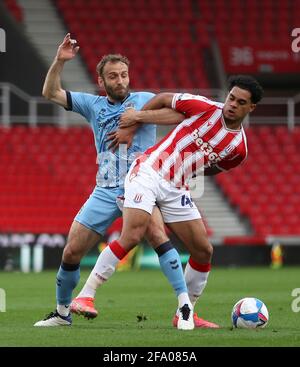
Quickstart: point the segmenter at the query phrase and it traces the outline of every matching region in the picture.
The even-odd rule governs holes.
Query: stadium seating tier
[[[0,128],[0,231],[4,233],[14,232],[51,233],[67,233],[74,216],[93,190],[97,168],[95,158],[95,149],[92,133],[88,127],[58,128],[53,126],[33,128],[17,126],[10,128]],[[249,219],[254,234],[259,236],[272,235],[300,234],[300,218],[299,214],[300,200],[300,156],[297,148],[300,143],[300,128],[296,128],[293,133],[289,133],[286,127],[267,127],[250,128],[246,130],[249,148],[249,156],[243,165],[229,172],[217,175],[216,180],[227,199],[239,210],[240,214]],[[211,228],[208,233],[214,234]]]

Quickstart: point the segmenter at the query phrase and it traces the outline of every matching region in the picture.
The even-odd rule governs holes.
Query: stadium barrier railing
[[[7,127],[15,123],[27,123],[33,127],[45,123],[51,123],[62,126],[82,123],[81,119],[76,120],[73,113],[71,119],[69,114],[61,107],[47,100],[41,96],[32,96],[27,93],[18,87],[10,83],[0,83],[0,104],[1,108],[0,119],[0,124]],[[292,97],[267,97],[263,98],[259,105],[261,111],[267,106],[277,106],[281,105],[284,112],[279,115],[271,112],[269,116],[265,113],[261,115],[256,113],[249,117],[243,122],[246,127],[253,124],[286,124],[291,131],[296,124],[300,124],[300,116],[296,116],[296,106],[300,101],[300,93]],[[186,92],[202,95],[219,101],[223,101],[225,97],[225,91],[220,89],[196,89],[194,90],[183,90]],[[16,114],[12,107],[12,97],[14,96],[28,105],[28,113],[22,115]],[[53,112],[47,115],[41,113],[38,108],[42,105],[49,105]],[[167,90],[170,92],[182,92],[182,90]],[[163,90],[150,90],[155,93],[165,91]]]

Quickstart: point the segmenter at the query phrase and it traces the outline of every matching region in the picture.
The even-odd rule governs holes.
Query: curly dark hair
[[[102,77],[103,77],[103,70],[106,63],[111,62],[115,63],[116,62],[121,62],[129,66],[130,62],[127,57],[120,54],[107,54],[109,55],[104,55],[100,61],[97,65],[96,70],[99,76]]]
[[[256,104],[257,103],[261,100],[264,92],[262,87],[257,80],[253,77],[249,75],[235,75],[228,78],[228,89],[229,91],[235,86],[248,91],[251,93],[251,99],[252,103]]]

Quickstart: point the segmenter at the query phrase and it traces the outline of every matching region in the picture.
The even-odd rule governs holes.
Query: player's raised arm
[[[141,123],[145,123],[161,125],[169,125],[178,124],[182,122],[185,118],[183,114],[179,113],[172,109],[171,110],[172,101],[174,94],[170,93],[162,93],[157,95],[147,102],[141,111],[137,111],[133,109],[129,109],[124,112],[121,116],[120,120],[119,125],[122,128]]]
[[[79,46],[76,46],[76,40],[71,39],[69,32],[65,37],[62,43],[59,47],[55,58],[53,62],[48,71],[43,87],[42,93],[45,98],[50,100],[64,107],[68,107],[67,101],[66,90],[62,89],[60,76],[64,66],[64,63],[74,58],[77,53],[79,49]]]

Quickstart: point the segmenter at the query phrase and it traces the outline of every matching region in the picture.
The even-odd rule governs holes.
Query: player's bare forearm
[[[64,65],[64,61],[55,59],[48,71],[43,87],[42,93],[45,98],[51,100],[64,106],[67,107],[67,101],[65,92],[61,86],[61,80],[60,76]]]
[[[119,126],[123,128],[137,124],[145,123],[147,124],[168,125],[179,124],[185,119],[184,115],[169,108],[161,108],[163,109],[155,110],[138,111],[131,109],[127,110],[121,115]]]
[[[147,110],[155,110],[160,109],[165,107],[170,108],[172,107],[172,102],[174,94],[172,93],[160,93],[155,96],[143,106],[142,110],[144,111]]]
[[[79,51],[79,47],[76,40],[71,38],[69,32],[64,38],[63,42],[59,45],[56,56],[47,74],[44,84],[42,93],[45,98],[50,100],[67,108],[67,99],[66,95],[65,90],[62,89],[60,76],[65,62],[70,60],[74,58]]]

